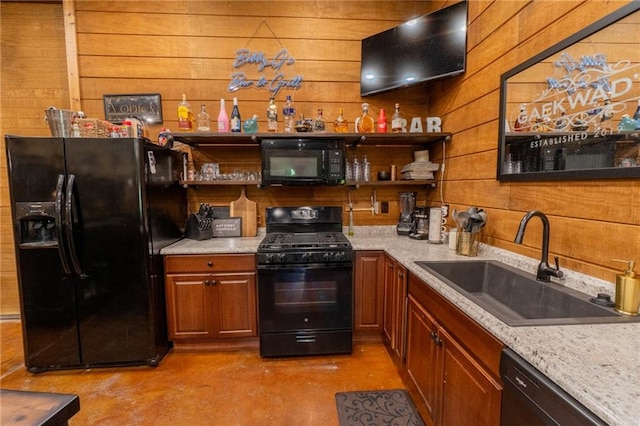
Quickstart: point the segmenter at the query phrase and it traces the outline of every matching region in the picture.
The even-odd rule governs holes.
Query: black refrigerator
[[[166,327],[163,262],[159,250],[180,239],[186,219],[186,193],[178,183],[183,161],[180,153],[152,144],[143,139],[121,138],[50,138],[5,136],[22,320],[25,364],[30,372],[60,369],[126,365],[157,365],[169,349]]]

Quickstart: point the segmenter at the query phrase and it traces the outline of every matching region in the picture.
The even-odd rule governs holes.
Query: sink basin
[[[558,284],[538,282],[533,275],[497,261],[417,261],[416,264],[439,278],[445,283],[510,326],[530,326],[640,322],[640,317],[617,314],[613,309],[592,303],[589,296]]]

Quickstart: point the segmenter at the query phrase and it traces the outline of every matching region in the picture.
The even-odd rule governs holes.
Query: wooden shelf
[[[373,181],[347,181],[345,185],[350,186],[356,188],[366,186],[378,187],[387,186],[422,186],[426,187],[435,188],[436,186],[436,179],[432,180],[415,180]]]
[[[343,185],[335,185],[338,186],[345,186],[355,188],[362,187],[403,186],[420,186],[434,188],[436,187],[436,180],[390,180],[388,181],[348,181]],[[263,187],[260,181],[235,180],[214,180],[206,181],[180,181],[179,183],[186,188],[190,186],[194,187],[207,186],[252,186]]]
[[[424,145],[439,142],[449,142],[451,138],[451,133],[373,133],[369,134],[349,133],[259,133],[249,134],[243,133],[182,132],[172,133],[173,139],[196,148],[209,146],[222,147],[236,147],[259,146],[262,139],[297,139],[301,138],[312,139],[344,139],[349,147],[368,146],[385,146],[390,147]]]
[[[196,187],[201,186],[254,186],[261,187],[262,185],[260,181],[254,180],[226,180],[220,179],[218,180],[212,180],[204,181],[206,180],[186,181],[179,181],[180,185],[185,187],[192,186]]]

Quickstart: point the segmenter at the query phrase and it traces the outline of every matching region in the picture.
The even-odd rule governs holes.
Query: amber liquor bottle
[[[369,103],[362,103],[362,110],[363,110],[362,114],[359,118],[357,125],[357,129],[359,133],[375,133],[375,121],[373,117],[369,113]]]

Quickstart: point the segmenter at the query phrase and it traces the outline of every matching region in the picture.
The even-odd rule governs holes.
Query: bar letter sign
[[[136,118],[150,124],[159,124],[163,122],[161,102],[160,94],[117,94],[113,95],[103,95],[105,115],[106,120],[115,123],[120,123],[127,118]]]

